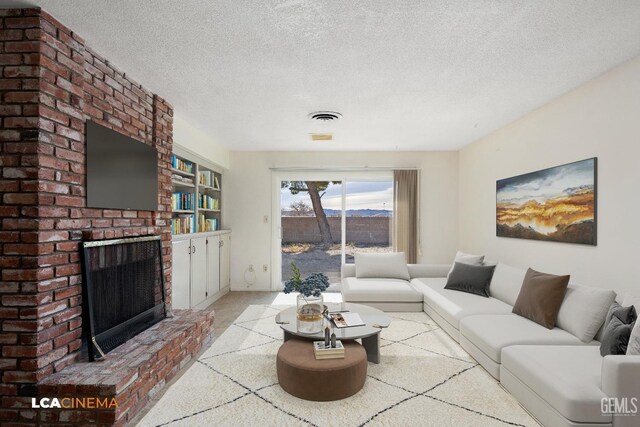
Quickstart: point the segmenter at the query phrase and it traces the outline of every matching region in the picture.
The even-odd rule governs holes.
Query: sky
[[[594,185],[594,159],[587,160],[543,170],[498,181],[497,186],[497,201],[519,204],[528,200],[534,200],[541,202],[550,198],[569,194],[571,190],[581,187]]]
[[[393,183],[390,179],[389,181],[367,182],[347,182],[347,197],[346,206],[347,210],[358,209],[381,209],[391,210],[393,201]],[[322,198],[322,204],[324,209],[341,209],[342,184],[330,184]],[[296,195],[292,195],[288,189],[281,189],[281,207],[288,210],[291,203],[302,200],[311,206],[310,198],[306,192]]]

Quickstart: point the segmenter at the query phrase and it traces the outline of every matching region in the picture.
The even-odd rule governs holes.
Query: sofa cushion
[[[500,300],[512,306],[515,304],[526,273],[526,270],[513,267],[503,263],[497,263],[492,279],[489,291],[491,296]]]
[[[548,329],[530,320],[514,314],[505,315],[481,315],[465,317],[460,322],[460,334],[466,338],[493,360],[497,363],[501,363],[501,351],[506,347],[514,345],[529,345],[533,344],[544,345],[585,345],[577,337],[559,328]]]
[[[526,274],[519,294],[513,309],[514,313],[529,319],[549,329],[555,328],[558,313],[564,297],[570,276],[560,276],[539,272],[529,268]]]
[[[470,265],[482,265],[484,260],[484,256],[480,255],[468,254],[461,251],[457,251],[454,261],[451,267],[447,276],[450,275],[454,268],[456,262],[458,262]]]
[[[485,298],[475,295],[452,290],[444,289],[447,281],[447,278],[421,278],[412,280],[411,284],[424,295],[424,303],[436,312],[457,330],[461,319],[467,316],[481,314],[510,314],[512,307],[494,298]]]
[[[352,277],[343,279],[341,292],[344,300],[348,302],[423,302],[423,297],[422,293],[417,291],[408,281],[397,279],[387,279],[351,278]]]
[[[449,275],[445,289],[454,290],[473,294],[487,298],[489,297],[489,287],[495,266],[479,266],[456,262],[453,269]]]
[[[557,326],[571,333],[576,336],[584,342],[590,342],[595,336],[599,329],[604,323],[607,312],[616,295],[614,291],[577,285],[573,284],[569,284],[556,321]]]
[[[354,258],[356,273],[356,278],[387,278],[409,280],[410,278],[405,256],[403,252],[395,253],[355,253]]]
[[[611,422],[611,415],[603,415],[601,411],[601,399],[607,397],[600,389],[602,362],[597,346],[560,346],[529,345],[507,347],[502,352],[502,366],[544,400],[563,416],[573,422],[596,423],[604,423]]]

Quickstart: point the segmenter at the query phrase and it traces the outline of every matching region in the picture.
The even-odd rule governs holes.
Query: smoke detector
[[[342,116],[340,113],[331,111],[317,111],[309,114],[308,117],[312,120],[325,122],[338,121]]]

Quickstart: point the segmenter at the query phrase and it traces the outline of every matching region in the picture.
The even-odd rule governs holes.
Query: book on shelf
[[[341,341],[337,339],[336,343],[336,347],[325,346],[325,341],[313,341],[314,350],[314,354],[316,359],[325,359],[344,358],[345,350],[343,345]]]
[[[220,186],[219,182],[218,177],[214,175],[213,180],[213,186],[215,189],[220,190]]]
[[[172,210],[194,210],[195,208],[194,197],[194,193],[180,192],[173,192],[172,195]]]
[[[219,199],[215,198],[212,197],[205,194],[199,194],[198,203],[198,207],[202,209],[210,209],[219,210]]]
[[[198,180],[200,185],[211,187],[213,186],[213,182],[214,172],[205,170],[206,171],[200,171],[199,174],[199,178]]]
[[[344,312],[336,313],[329,314],[332,320],[336,327],[341,328],[350,327],[361,326],[365,325],[358,313]]]
[[[172,155],[172,167],[177,170],[188,173],[193,173],[193,163],[188,161],[183,160],[179,158],[175,155]]]
[[[182,215],[172,219],[172,234],[180,234],[195,233],[195,215]]]
[[[204,214],[199,214],[199,232],[206,232],[217,231],[219,228],[219,222],[218,218],[206,218]]]

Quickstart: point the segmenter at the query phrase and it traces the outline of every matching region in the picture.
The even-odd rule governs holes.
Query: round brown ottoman
[[[367,357],[364,348],[358,343],[354,341],[342,341],[345,348],[345,357],[341,359],[329,359],[315,360],[312,342],[292,339],[285,342],[280,348],[277,355],[277,374],[280,385],[285,391],[292,395],[302,399],[314,401],[330,401],[342,399],[353,395],[361,389],[365,382],[367,371]]]

